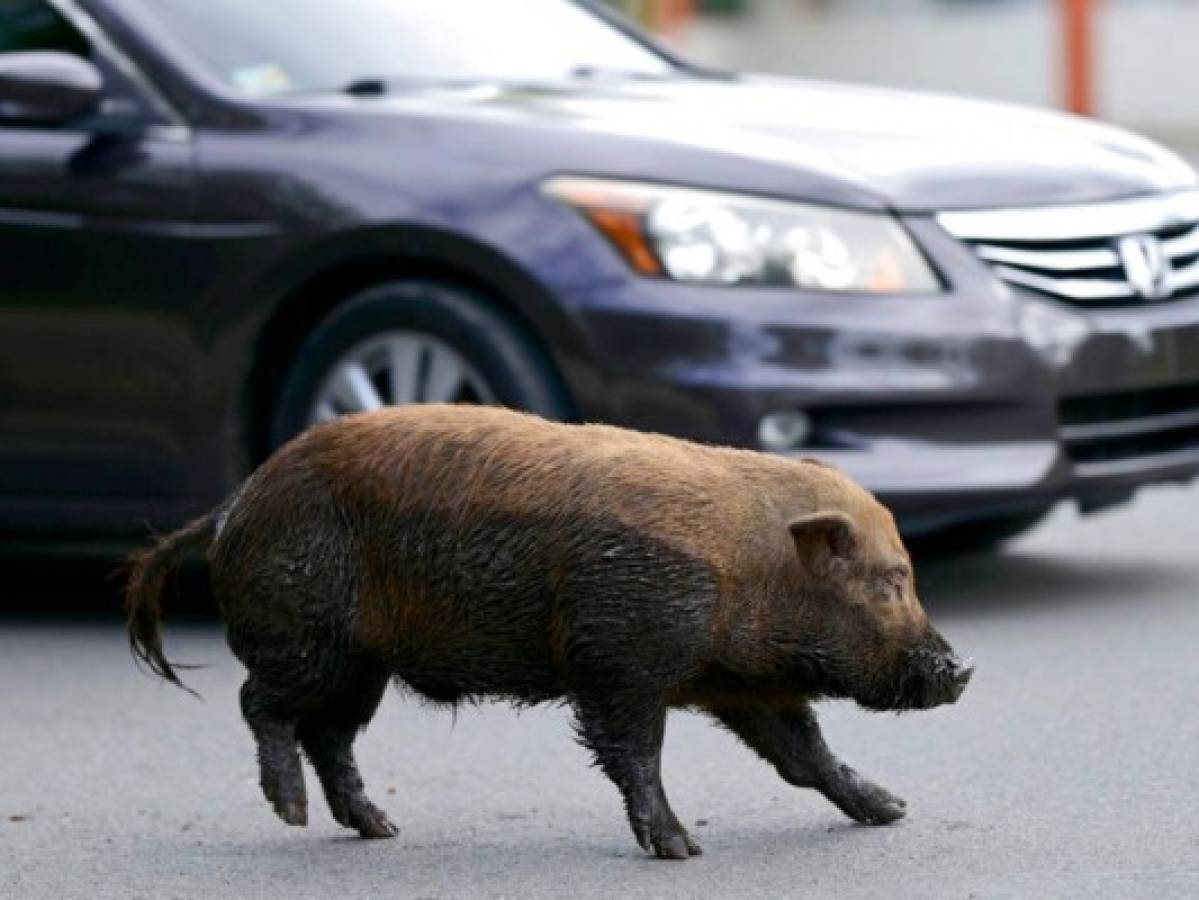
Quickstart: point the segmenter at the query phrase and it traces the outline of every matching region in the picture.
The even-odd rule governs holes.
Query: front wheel
[[[373,287],[346,300],[321,320],[300,346],[282,385],[271,428],[272,446],[278,446],[309,426],[346,414],[411,403],[465,403],[498,404],[555,419],[570,419],[572,410],[547,356],[506,314],[485,299],[455,287],[429,282],[398,282]]]

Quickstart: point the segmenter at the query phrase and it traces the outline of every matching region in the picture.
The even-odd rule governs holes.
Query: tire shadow
[[[930,613],[943,618],[972,618],[1040,609],[1060,609],[1104,604],[1136,606],[1144,603],[1147,596],[1157,598],[1196,588],[1196,570],[1190,567],[1163,565],[1160,560],[1149,560],[1077,558],[1044,555],[1024,550],[919,561],[917,571],[921,602]]]

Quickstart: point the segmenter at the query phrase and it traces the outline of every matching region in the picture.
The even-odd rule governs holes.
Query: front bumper
[[[630,277],[592,278],[570,286],[570,303],[602,370],[600,380],[574,386],[584,416],[716,443],[756,448],[758,421],[767,413],[801,408],[814,422],[813,438],[796,453],[830,460],[875,492],[895,511],[907,533],[920,533],[969,519],[1037,510],[1071,497],[1087,510],[1121,501],[1143,484],[1189,480],[1199,474],[1199,414],[1199,353],[1199,298],[1134,309],[1085,310],[1017,293],[999,283],[965,246],[948,236],[931,218],[915,217],[907,223],[954,288],[945,294],[921,297],[840,297],[779,290],[694,287]],[[1163,391],[1170,396],[1169,419],[1158,412]]]

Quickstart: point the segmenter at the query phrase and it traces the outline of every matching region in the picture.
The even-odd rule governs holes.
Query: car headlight
[[[574,207],[613,243],[636,273],[691,283],[725,285],[760,285],[796,287],[808,290],[881,294],[938,292],[943,285],[904,228],[892,216],[695,189],[591,178],[559,177],[544,184],[544,192]]]

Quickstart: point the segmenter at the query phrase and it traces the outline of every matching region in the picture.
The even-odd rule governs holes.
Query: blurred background
[[[1135,129],[1193,157],[1199,156],[1199,92],[1190,89],[1195,69],[1195,41],[1199,39],[1199,3],[1194,0],[610,0],[690,57],[718,67],[949,92],[1076,111]]]
[[[0,870],[0,897],[699,897],[1199,897],[1199,254],[1199,199],[1186,166],[1134,139],[1051,117],[863,92],[699,78],[573,3],[453,0],[274,3],[265,0],[0,0],[0,498]],[[664,769],[673,801],[708,853],[682,867],[654,867],[629,845],[617,797],[570,738],[569,709],[465,708],[452,717],[391,695],[359,746],[369,790],[402,829],[395,843],[347,840],[316,798],[308,831],[285,830],[260,800],[253,748],[236,703],[244,672],[227,649],[200,560],[170,586],[167,649],[208,704],[142,677],[130,660],[120,612],[124,553],[213,505],[276,445],[312,423],[386,403],[487,402],[858,465],[869,487],[928,516],[917,558],[918,589],[933,621],[979,670],[960,706],[895,719],[832,703],[821,710],[833,747],[912,804],[896,829],[854,828],[819,798],[791,790],[729,735],[690,713],[672,716]],[[608,0],[688,59],[719,69],[940,92],[1071,112],[1134,130],[1199,163],[1199,0]],[[1024,206],[1060,206],[1079,235],[1060,234],[1061,216],[1004,218],[1014,191]],[[131,68],[80,10],[92,10],[139,65]],[[1096,225],[1074,202],[1102,205]]]

